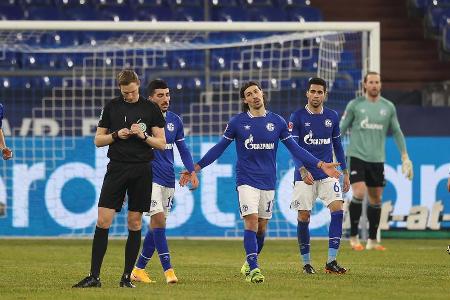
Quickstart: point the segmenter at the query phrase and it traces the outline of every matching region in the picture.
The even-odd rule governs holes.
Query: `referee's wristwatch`
[[[144,138],[142,140],[143,142],[147,142],[146,141],[149,137],[150,136],[146,133],[148,132],[144,132]]]

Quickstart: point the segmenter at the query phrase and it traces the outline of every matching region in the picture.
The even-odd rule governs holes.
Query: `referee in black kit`
[[[101,287],[100,276],[101,265],[107,248],[109,228],[113,221],[116,212],[120,212],[126,192],[128,196],[128,226],[129,232],[125,250],[125,262],[124,271],[120,283],[120,287],[135,288],[130,280],[130,276],[140,247],[141,239],[141,227],[142,213],[149,211],[152,191],[152,168],[150,162],[153,158],[153,152],[152,148],[164,150],[166,143],[164,130],[165,120],[159,108],[154,104],[139,95],[140,80],[135,72],[131,70],[123,70],[116,76],[121,95],[105,105],[101,114],[94,142],[97,147],[101,147],[109,145],[108,156],[110,160],[104,179],[98,206],[98,217],[92,247],[91,268],[88,276],[72,287],[78,288]]]

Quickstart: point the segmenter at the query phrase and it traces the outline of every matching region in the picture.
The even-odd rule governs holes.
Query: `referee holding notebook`
[[[120,283],[120,287],[135,288],[130,279],[130,275],[139,252],[141,237],[141,228],[142,212],[149,212],[152,189],[152,170],[150,162],[154,156],[152,148],[164,150],[166,145],[164,129],[165,121],[160,109],[155,104],[139,95],[140,80],[135,72],[131,70],[123,70],[116,76],[121,95],[107,103],[102,111],[94,141],[97,148],[109,145],[108,156],[110,160],[104,179],[98,206],[98,217],[92,247],[92,253],[90,274],[72,287],[77,288],[101,287],[100,274],[101,265],[107,248],[109,228],[113,221],[116,212],[120,212],[125,195],[128,194],[128,226],[129,232],[125,250],[125,263],[124,270]]]

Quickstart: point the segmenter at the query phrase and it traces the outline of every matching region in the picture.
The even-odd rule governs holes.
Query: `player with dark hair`
[[[194,168],[192,157],[186,145],[184,135],[183,123],[180,117],[171,111],[168,111],[170,103],[170,93],[169,88],[166,82],[160,79],[156,79],[149,83],[147,90],[149,96],[148,99],[156,104],[162,112],[166,121],[165,131],[166,143],[165,150],[154,150],[155,159],[152,163],[153,176],[152,199],[149,213],[151,218],[149,229],[145,237],[142,251],[136,264],[132,272],[132,280],[148,283],[153,282],[145,270],[147,264],[153,255],[155,248],[158,252],[160,261],[163,268],[167,283],[177,283],[178,280],[171,265],[170,255],[167,243],[165,230],[166,226],[166,219],[169,214],[173,204],[175,188],[174,157],[173,146],[176,145],[178,149],[184,165],[190,173],[192,177],[192,189],[197,188],[199,183]]]
[[[388,129],[390,128],[401,154],[402,166],[402,171],[410,181],[413,177],[413,166],[406,149],[405,139],[399,124],[395,107],[393,103],[381,96],[381,76],[376,72],[368,72],[364,79],[364,87],[365,95],[354,99],[348,103],[340,123],[341,131],[345,133],[351,127],[350,141],[347,149],[347,153],[353,197],[349,206],[349,210],[351,226],[350,241],[351,247],[357,251],[365,250],[358,238],[358,228],[362,210],[362,201],[367,191],[369,203],[367,210],[367,217],[369,224],[369,237],[367,242],[366,249],[385,250],[383,246],[376,241],[381,213],[382,194],[385,186],[384,164],[385,160],[385,141]]]
[[[321,78],[311,78],[308,83],[307,102],[306,106],[292,113],[290,118],[289,127],[293,137],[299,145],[310,152],[316,157],[326,162],[333,162],[333,151],[344,173],[343,188],[342,190],[339,180],[329,176],[314,166],[300,161],[294,158],[296,168],[294,177],[295,185],[291,204],[291,208],[298,211],[298,221],[297,234],[300,253],[304,263],[303,272],[307,274],[312,274],[316,273],[311,263],[310,254],[310,241],[309,226],[311,211],[316,199],[320,198],[329,209],[331,214],[331,221],[329,227],[329,239],[328,258],[324,268],[326,273],[344,274],[347,270],[339,265],[336,260],[342,234],[343,210],[343,202],[342,191],[347,192],[350,186],[349,175],[346,166],[344,151],[341,143],[339,125],[339,119],[336,111],[326,108],[323,104],[327,95],[326,82]]]
[[[240,214],[244,221],[244,245],[246,256],[246,261],[241,269],[247,282],[258,283],[263,282],[264,278],[258,265],[258,254],[263,248],[266,229],[269,220],[272,216],[274,201],[276,178],[276,154],[279,140],[281,140],[296,159],[322,170],[331,177],[339,178],[340,172],[335,169],[338,164],[321,161],[299,146],[293,139],[288,130],[286,122],[281,116],[266,110],[263,91],[257,82],[249,81],[240,88],[240,95],[244,104],[244,112],[235,116],[229,121],[222,138],[216,145],[211,148],[195,166],[197,172],[209,165],[219,158],[232,141],[236,142],[237,161],[236,166],[236,181]],[[180,185],[188,182],[190,174],[186,172],[180,180]]]
[[[140,249],[142,213],[149,211],[152,191],[152,170],[150,162],[154,156],[152,148],[165,150],[166,142],[164,132],[165,120],[159,108],[154,104],[139,95],[140,80],[135,72],[131,70],[123,70],[116,76],[121,95],[107,103],[103,109],[100,118],[94,141],[97,148],[109,145],[108,156],[110,160],[104,179],[98,205],[98,217],[92,247],[92,253],[90,274],[72,287],[78,288],[101,287],[100,276],[100,271],[103,259],[107,249],[109,228],[113,221],[116,212],[120,212],[126,193],[128,196],[128,228],[129,232],[125,250],[125,262],[123,274],[120,281],[120,287],[134,288],[136,286],[131,282],[130,275]]]

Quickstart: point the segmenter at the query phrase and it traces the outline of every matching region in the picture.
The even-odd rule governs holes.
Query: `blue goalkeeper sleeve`
[[[222,139],[208,151],[198,163],[197,163],[202,169],[212,163],[221,156],[228,146],[231,144],[232,140],[227,139],[223,137],[222,138]]]

